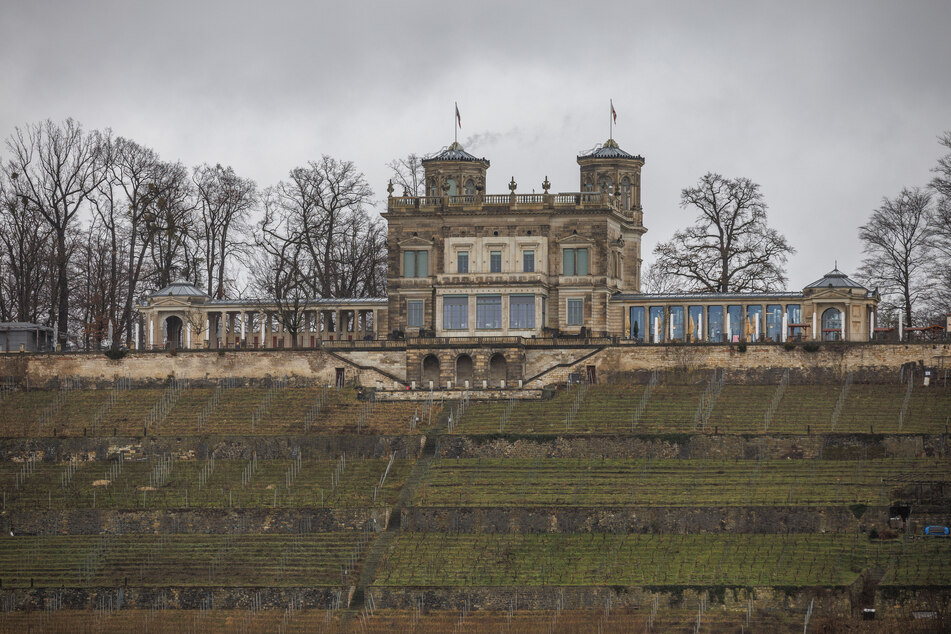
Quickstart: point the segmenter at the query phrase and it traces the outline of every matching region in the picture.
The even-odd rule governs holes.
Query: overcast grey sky
[[[925,185],[941,149],[935,137],[951,126],[951,2],[553,2],[197,2],[2,0],[0,31],[0,133],[5,137],[17,126],[47,118],[74,117],[90,128],[110,128],[189,165],[221,162],[267,186],[284,177],[290,169],[325,154],[357,163],[382,201],[389,173],[384,163],[400,155],[432,152],[452,141],[454,100],[463,114],[460,140],[470,152],[490,159],[488,192],[507,192],[506,183],[514,175],[521,192],[536,191],[547,174],[555,191],[578,191],[576,155],[608,137],[608,102],[613,97],[618,116],[614,137],[625,150],[646,156],[643,180],[646,261],[654,245],[694,218],[679,207],[679,192],[707,171],[750,178],[762,185],[772,225],[784,232],[799,251],[789,262],[790,287],[801,288],[834,265],[853,273],[862,259],[856,229],[885,196],[895,196],[903,186]]]

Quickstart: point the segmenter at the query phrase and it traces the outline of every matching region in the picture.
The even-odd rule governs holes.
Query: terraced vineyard
[[[432,464],[412,503],[419,506],[464,506],[487,507],[528,505],[540,506],[733,506],[869,504],[889,505],[894,487],[917,481],[951,483],[951,464],[945,459],[889,459],[860,461],[788,460],[635,460],[602,459],[596,460],[553,458],[532,460],[495,458],[491,459],[443,459]]]
[[[124,380],[112,388],[14,391],[0,394],[0,630],[9,631],[546,632],[838,632],[931,632],[951,630],[951,539],[924,537],[924,526],[951,524],[951,388],[855,383],[845,377],[823,385],[803,385],[793,378],[776,385],[723,383],[719,374],[686,386],[659,374],[652,382],[560,387],[546,400],[476,400],[459,391],[451,401],[383,401],[352,389],[332,389],[276,379],[262,386],[235,381],[134,385]],[[878,610],[874,622],[860,618],[866,607]]]
[[[160,456],[150,460],[93,462],[59,465],[40,464],[18,484],[19,465],[8,463],[0,464],[0,485],[4,489],[4,509],[56,508],[61,509],[88,508],[109,509],[230,508],[366,507],[392,505],[398,496],[402,485],[412,466],[412,461],[362,458],[330,460],[178,460]]]
[[[111,390],[80,389],[59,391],[39,390],[12,393],[4,397],[0,415],[0,433],[5,437],[186,435],[207,434],[250,435],[305,434],[399,434],[414,433],[413,419],[422,417],[419,403],[370,403],[357,401],[354,391],[323,388],[304,388],[238,387],[223,389],[204,387],[186,387],[177,394],[171,387],[164,389],[140,388],[118,392],[114,398]]]

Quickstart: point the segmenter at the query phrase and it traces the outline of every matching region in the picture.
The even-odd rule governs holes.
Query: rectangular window
[[[578,275],[579,276],[588,275],[588,248],[581,248],[577,249],[563,249],[563,275],[568,276]]]
[[[500,273],[502,270],[502,251],[490,251],[490,273]]]
[[[670,329],[669,336],[671,340],[676,340],[683,341],[684,337],[684,308],[681,306],[673,306],[669,308]]]
[[[492,296],[478,296],[476,300],[477,318],[477,329],[501,329],[502,325],[502,300],[500,295]]]
[[[468,329],[468,296],[446,296],[443,299],[444,319],[443,328],[449,330],[464,330]]]
[[[533,329],[535,326],[535,299],[534,295],[514,295],[510,297],[510,328],[517,329]]]
[[[469,272],[469,255],[467,251],[460,251],[457,255],[457,273],[464,274]]]
[[[524,250],[523,253],[523,272],[535,272],[535,255],[534,250]]]
[[[651,306],[648,310],[648,324],[651,343],[660,343],[664,341],[666,336],[665,329],[665,315],[663,306]]]
[[[583,324],[583,299],[567,299],[567,317],[566,324],[570,326],[581,325]]]
[[[423,300],[408,300],[407,321],[407,327],[423,327],[423,307],[424,303]]]
[[[629,337],[637,341],[643,341],[645,338],[645,310],[643,306],[635,306],[630,308],[630,326]]]
[[[410,251],[403,251],[403,259],[403,277],[407,278],[422,277],[428,276],[428,251]]]

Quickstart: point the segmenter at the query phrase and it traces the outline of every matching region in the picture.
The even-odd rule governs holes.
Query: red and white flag
[[[457,101],[455,104],[455,114],[458,127],[461,129],[461,117]]]
[[[611,99],[610,102],[611,110],[611,114],[614,122],[616,123],[617,115],[613,105],[613,99]],[[457,113],[458,115],[458,110]]]

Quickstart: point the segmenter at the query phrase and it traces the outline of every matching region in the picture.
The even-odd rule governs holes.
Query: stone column
[[[246,336],[246,331],[247,311],[241,311],[240,315],[241,317],[241,343],[244,344]]]
[[[154,313],[149,315],[148,320],[148,340],[147,347],[150,349],[154,344]]]

